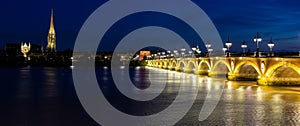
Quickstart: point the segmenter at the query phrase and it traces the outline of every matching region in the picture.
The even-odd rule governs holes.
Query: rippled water
[[[255,82],[239,82],[229,81],[222,85],[214,83],[223,80],[187,74],[149,68],[134,68],[130,69],[131,80],[135,83],[136,87],[144,89],[150,86],[151,82],[159,82],[163,78],[149,78],[150,71],[155,71],[151,74],[162,75],[167,75],[168,78],[165,90],[156,98],[147,102],[139,102],[129,99],[121,94],[114,85],[111,74],[110,69],[97,68],[96,71],[100,87],[111,104],[121,111],[134,115],[150,115],[162,111],[171,104],[178,94],[180,87],[183,87],[183,92],[190,93],[190,89],[197,89],[198,93],[197,98],[191,109],[176,125],[300,125],[300,88],[296,87],[265,87],[257,86]],[[43,126],[47,125],[51,126],[86,125],[98,125],[85,112],[77,98],[72,79],[72,70],[68,68],[28,67],[18,68],[12,67],[10,68],[0,68],[0,76],[1,80],[0,96],[1,100],[0,109],[0,125],[14,125]],[[208,92],[210,91],[224,89],[219,102],[212,114],[203,122],[198,122],[199,113]],[[169,115],[182,114],[175,111]],[[187,95],[185,99],[189,100],[192,98]]]

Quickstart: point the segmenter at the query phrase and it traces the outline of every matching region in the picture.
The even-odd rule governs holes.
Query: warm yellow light
[[[258,87],[257,90],[257,92],[262,92],[262,91],[261,87]]]
[[[232,82],[230,80],[227,84],[227,87],[230,91],[232,88]]]

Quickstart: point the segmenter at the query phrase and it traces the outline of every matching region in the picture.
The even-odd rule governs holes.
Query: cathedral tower
[[[48,36],[48,40],[47,51],[50,52],[56,52],[56,35],[54,27],[54,19],[53,14],[53,10],[52,8],[51,13],[50,26]]]

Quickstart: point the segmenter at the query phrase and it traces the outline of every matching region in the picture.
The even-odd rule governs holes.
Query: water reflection
[[[111,75],[110,68],[103,68],[97,68],[98,72],[98,81],[103,84],[103,91],[108,92],[109,98],[114,98],[112,102],[127,111],[133,113],[144,113],[149,114],[165,108],[173,101],[178,93],[179,88],[182,87],[185,93],[190,93],[189,89],[198,89],[198,95],[195,103],[190,111],[177,125],[300,125],[300,87],[275,87],[257,86],[256,82],[246,81],[239,82],[235,81],[227,81],[220,79],[210,78],[206,76],[201,76],[151,68],[131,68],[131,77],[133,82],[142,88],[146,88],[152,83],[163,81],[159,75],[167,75],[167,83],[161,98],[155,101],[149,102],[148,106],[137,105],[121,99],[110,90],[110,85],[114,84]],[[7,71],[0,76],[1,80],[6,80],[2,83],[2,89],[1,96],[4,100],[0,107],[2,115],[7,120],[14,125],[58,125],[62,124],[71,125],[84,125],[93,124],[91,119],[85,113],[77,99],[72,82],[71,68],[43,68],[26,67],[22,68],[0,68],[3,71]],[[225,89],[216,108],[206,121],[200,122],[198,120],[199,113],[208,92],[213,91]],[[153,70],[158,76],[150,82],[149,75],[149,70]],[[124,76],[125,69],[120,69],[120,77]],[[208,97],[216,100],[214,95]],[[173,112],[169,114],[181,114]],[[186,100],[190,99],[187,94]],[[18,123],[13,121],[18,119]],[[226,83],[219,84],[224,81]]]

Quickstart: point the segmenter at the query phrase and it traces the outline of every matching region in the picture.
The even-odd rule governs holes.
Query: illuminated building
[[[25,49],[25,44],[26,44],[27,47],[26,48],[28,48],[29,44],[24,43],[6,43],[4,46],[4,51],[8,57],[9,56],[15,57],[18,56],[23,56],[23,53],[22,48]],[[42,56],[43,54],[43,49],[42,45],[36,44],[30,44],[30,49],[28,50],[27,55],[28,57],[28,55],[35,56]]]
[[[48,39],[47,52],[56,52],[56,35],[54,25],[54,17],[53,10],[51,10],[51,14],[50,25],[48,36]]]
[[[149,51],[140,51],[139,61],[140,59],[140,61],[145,60],[143,59],[151,56],[151,52]]]
[[[24,57],[27,58],[27,54],[30,50],[31,46],[29,42],[28,46],[27,43],[23,42],[25,43],[22,42],[21,45],[21,52],[22,52]]]

